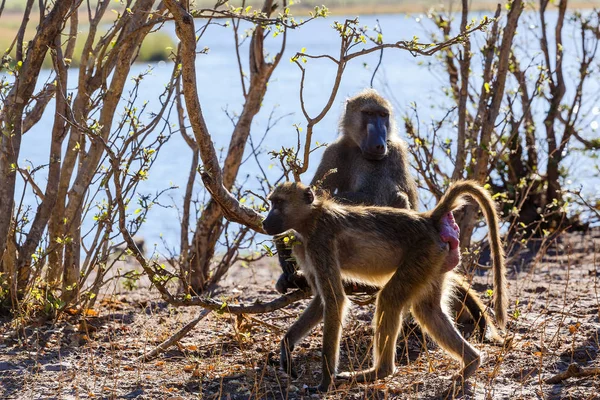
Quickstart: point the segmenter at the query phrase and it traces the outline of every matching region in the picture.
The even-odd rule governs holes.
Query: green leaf
[[[274,255],[271,249],[265,244],[263,244],[263,247],[265,251],[269,257],[273,257]]]
[[[487,82],[484,83],[484,88],[486,92],[486,93],[490,93],[490,84]]]

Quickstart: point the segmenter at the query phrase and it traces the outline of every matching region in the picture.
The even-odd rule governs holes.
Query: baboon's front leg
[[[321,297],[317,294],[312,300],[296,322],[291,326],[281,342],[281,349],[280,364],[282,369],[291,377],[296,378],[297,376],[291,358],[291,354],[296,344],[318,324],[323,319],[323,307]]]
[[[347,301],[340,276],[336,274],[324,275],[316,277],[318,288],[323,300],[324,312],[323,340],[322,355],[322,375],[321,382],[317,389],[319,391],[324,392],[328,391],[333,377],[336,373],[337,369],[343,320]]]

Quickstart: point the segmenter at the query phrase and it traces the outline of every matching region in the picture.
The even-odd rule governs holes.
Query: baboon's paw
[[[287,374],[293,379],[298,379],[298,375],[295,369],[295,368],[292,367],[290,370],[291,371]]]
[[[281,370],[287,374],[287,375],[293,379],[297,379],[298,375],[295,369],[293,364],[289,359],[283,358],[280,364],[280,366]]]
[[[476,357],[469,361],[465,360],[465,364],[460,373],[456,376],[465,381],[469,378],[474,375],[484,359],[485,359],[485,353],[477,353]]]
[[[295,275],[287,274],[285,272],[280,275],[280,276],[277,282],[276,283],[276,289],[279,293],[283,294],[287,294],[288,289],[293,289],[296,287],[294,284]]]
[[[281,342],[280,355],[280,366],[283,371],[289,376],[294,379],[299,378],[295,370],[294,365],[292,361],[292,354],[293,348],[288,345],[287,339],[285,339]]]
[[[335,375],[341,379],[352,380],[361,383],[366,382],[370,382],[387,377],[393,373],[393,369],[389,370],[385,369],[379,369],[371,368],[366,370],[354,372],[345,372]]]
[[[504,337],[499,334],[496,335],[498,336],[494,337],[494,344],[502,347],[508,350],[508,349],[512,348],[514,336],[513,334],[506,334]]]
[[[344,380],[348,380],[352,379],[354,373],[348,372],[344,372],[336,374],[336,378],[339,379]]]
[[[478,338],[481,343],[487,343],[508,349],[512,346],[513,335],[508,334],[502,335],[496,328],[492,326],[488,326],[485,335],[482,335]]]
[[[281,370],[287,374],[287,375],[293,379],[297,379],[298,377],[296,370],[292,364],[290,363],[289,365],[285,366],[281,366]]]

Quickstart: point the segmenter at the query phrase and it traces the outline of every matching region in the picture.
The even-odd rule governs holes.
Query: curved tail
[[[465,202],[465,197],[472,197],[481,207],[485,216],[488,226],[488,236],[491,248],[493,261],[494,291],[494,310],[498,323],[502,329],[505,326],[507,317],[508,296],[506,285],[506,273],[504,253],[500,240],[498,220],[495,204],[491,196],[481,185],[474,181],[466,180],[456,182],[450,186],[448,190],[431,213],[431,218],[438,224],[446,214],[462,206]]]

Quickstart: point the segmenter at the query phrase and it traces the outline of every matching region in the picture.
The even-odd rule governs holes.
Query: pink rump
[[[457,225],[452,212],[449,212],[441,219],[440,234],[441,242],[448,243],[450,250],[444,264],[444,270],[447,272],[455,268],[460,262],[459,240],[460,230],[459,226]]]

